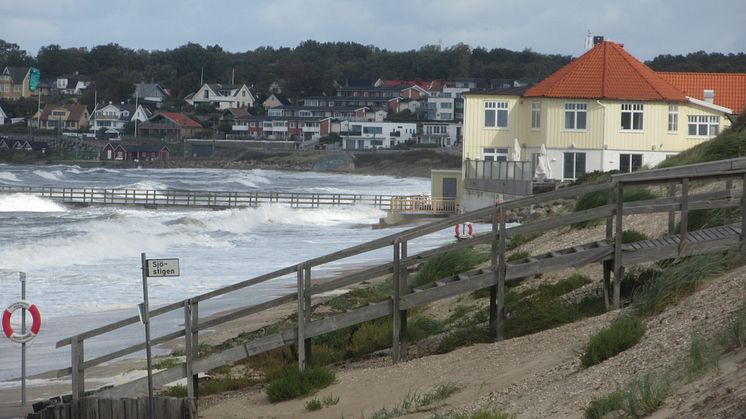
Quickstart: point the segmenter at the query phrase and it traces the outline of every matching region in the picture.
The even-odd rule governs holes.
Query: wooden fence
[[[310,338],[385,316],[392,316],[392,359],[397,363],[406,352],[408,310],[445,298],[486,288],[490,289],[489,332],[495,340],[503,339],[505,283],[532,275],[596,263],[603,264],[604,297],[608,308],[620,308],[620,284],[625,266],[665,258],[719,251],[744,243],[743,231],[746,226],[746,203],[742,192],[746,185],[746,158],[684,168],[668,169],[615,176],[611,181],[571,187],[500,204],[417,227],[290,266],[185,300],[151,310],[151,318],[177,310],[183,311],[184,328],[152,339],[153,345],[184,338],[186,362],[153,375],[153,382],[156,387],[187,377],[189,398],[196,397],[196,374],[264,352],[292,344],[296,347],[300,368],[304,368],[310,357]],[[297,303],[298,319],[294,328],[284,330],[199,358],[197,358],[198,332],[281,305]],[[506,240],[517,235],[545,231],[596,219],[607,220],[603,236],[591,242],[508,263],[506,259]],[[409,288],[408,269],[436,255],[477,245],[491,245],[491,266],[445,278],[426,287]],[[315,295],[384,276],[393,275],[393,291],[388,299],[348,311],[311,320],[311,299]],[[57,347],[71,346],[71,367],[57,371],[58,376],[72,375],[73,398],[78,399],[85,393],[85,370],[144,349],[144,342],[91,359],[83,358],[86,340],[138,322],[140,318],[134,316],[58,341]],[[250,305],[206,319],[199,318],[198,307],[201,302],[290,274],[296,275],[297,291],[260,304]],[[608,204],[592,209],[525,223],[508,229],[505,223],[505,211],[581,196],[588,193],[608,193]],[[669,235],[660,239],[622,245],[624,214],[669,213]],[[390,262],[323,281],[314,281],[311,270],[322,265],[383,248],[391,249],[392,258]],[[456,223],[485,221],[491,222],[491,231],[479,234],[470,240],[454,242],[435,249],[414,253],[410,245],[412,240],[452,227]],[[703,230],[696,236],[687,229],[688,212],[697,209],[724,208],[728,222],[735,207],[741,208],[741,217],[737,223],[719,229]],[[146,377],[99,392],[100,397],[127,397],[144,394],[147,388]],[[624,190],[632,186],[652,186],[661,193],[655,199],[623,203]],[[703,183],[724,180],[725,188],[698,194],[689,194],[690,182]],[[681,235],[674,231],[677,212],[681,225]],[[736,181],[741,183],[740,191],[733,188]]]
[[[50,405],[39,411],[28,415],[27,419],[76,419],[80,418],[93,419],[110,419],[114,418],[125,419],[150,419],[149,401],[147,397],[121,399],[106,399],[91,397],[87,397],[69,402]],[[154,402],[154,413],[156,418],[165,419],[197,419],[195,401],[184,398],[164,397],[155,397]]]
[[[263,204],[285,204],[295,208],[316,208],[324,206],[341,206],[364,205],[389,210],[393,195],[334,194],[299,193],[287,192],[240,192],[173,190],[108,189],[104,188],[77,188],[0,186],[0,193],[18,193],[31,194],[66,204],[79,205],[134,205],[150,207],[168,206],[222,208],[245,207],[256,207]]]
[[[456,199],[450,198],[435,198],[428,196],[401,196],[401,197],[392,197],[389,211],[393,213],[416,214],[447,215],[457,213]]]

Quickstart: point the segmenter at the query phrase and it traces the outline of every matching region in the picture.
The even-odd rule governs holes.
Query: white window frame
[[[541,102],[532,102],[531,107],[531,130],[541,130]]]
[[[641,132],[644,128],[644,105],[641,103],[621,103],[620,122],[620,131],[632,131]],[[629,125],[625,127],[625,115],[629,119],[626,121]]]
[[[717,136],[720,131],[720,117],[712,115],[688,115],[687,133],[687,137],[710,138]],[[691,134],[692,126],[695,130],[695,134]],[[706,132],[702,134],[703,128]]]
[[[508,128],[508,102],[502,101],[484,101],[484,128],[489,129],[500,129],[504,130]],[[488,112],[493,112],[494,114],[492,124],[487,124],[491,121],[488,120]],[[504,124],[501,124],[501,119],[503,120]]]
[[[619,171],[622,173],[631,173],[640,169],[644,163],[644,158],[643,154],[639,153],[621,153],[619,156]],[[622,163],[625,159],[627,164],[628,170],[626,171],[622,171]],[[633,160],[639,157],[640,165],[638,166],[633,166]]]
[[[670,133],[674,133],[678,132],[678,105],[673,104],[668,106],[668,127],[667,131]]]
[[[563,153],[563,179],[570,180],[577,180],[578,176],[587,173],[587,154],[584,152],[575,152],[569,151]],[[572,155],[572,166],[573,166],[571,176],[566,176],[567,174],[565,171],[565,161],[568,155]],[[584,155],[583,164],[583,173],[578,174],[578,155]]]
[[[587,131],[588,122],[587,105],[586,103],[578,102],[569,102],[565,104],[565,110],[564,127],[565,131]],[[584,126],[581,128],[578,127],[579,115],[584,114]],[[572,117],[572,126],[568,128],[568,117],[571,113]]]
[[[487,161],[507,161],[508,157],[508,148],[498,147],[486,147],[482,149],[482,160]]]

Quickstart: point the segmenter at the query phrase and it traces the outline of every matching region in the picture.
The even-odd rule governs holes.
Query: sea
[[[43,320],[41,332],[28,347],[28,373],[33,374],[70,366],[70,346],[54,349],[57,340],[124,318],[137,315],[137,305],[143,301],[140,261],[141,252],[154,259],[180,259],[180,277],[150,279],[148,289],[151,308],[181,300],[411,227],[372,229],[386,211],[366,206],[296,209],[276,204],[226,210],[125,207],[106,206],[70,207],[27,194],[0,194],[0,310],[20,299],[19,271],[27,274],[27,300],[39,307]],[[307,172],[288,172],[267,170],[82,168],[77,166],[0,165],[0,186],[22,186],[123,188],[148,190],[253,191],[414,195],[430,193],[430,179]],[[293,291],[296,278],[291,275],[199,304],[201,316],[262,302]],[[137,324],[85,342],[86,360],[143,340],[142,325]],[[20,370],[20,346],[0,336],[0,388],[16,385]],[[314,269],[313,278],[328,277],[342,271],[391,260],[390,247]],[[449,229],[409,242],[410,255],[453,241],[453,230]],[[184,319],[179,311],[153,319],[153,337],[177,330]],[[19,328],[19,315],[13,315],[14,325]]]

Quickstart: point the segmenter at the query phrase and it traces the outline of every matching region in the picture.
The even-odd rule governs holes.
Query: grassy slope
[[[680,153],[676,156],[663,161],[658,167],[670,167],[739,157],[746,156],[746,113],[740,115],[731,128],[723,132],[716,137]]]

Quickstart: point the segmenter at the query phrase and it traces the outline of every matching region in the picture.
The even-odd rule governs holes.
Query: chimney
[[[711,89],[706,89],[703,91],[704,101],[705,101],[709,103],[714,103],[715,91]]]
[[[604,41],[604,36],[593,36],[593,45],[594,47],[600,43]]]

